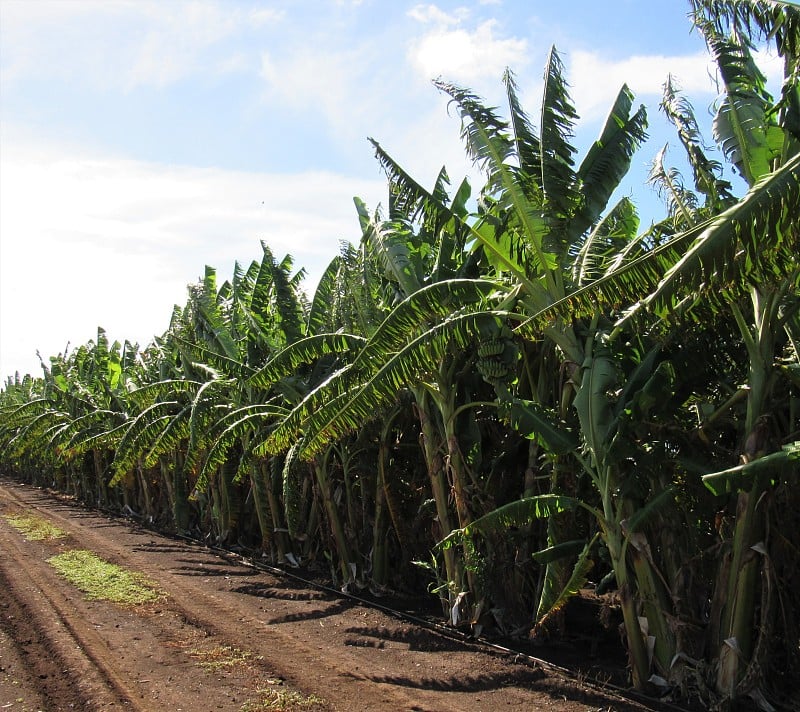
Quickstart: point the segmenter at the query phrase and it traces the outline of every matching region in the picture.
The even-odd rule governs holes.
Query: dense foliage
[[[460,113],[465,147],[487,178],[475,200],[466,181],[452,191],[444,168],[430,191],[419,184],[375,141],[376,154],[389,179],[389,211],[372,213],[356,200],[363,236],[334,257],[311,299],[302,292],[302,273],[263,246],[263,257],[220,284],[212,267],[174,312],[169,329],[145,348],[109,342],[101,328],[95,341],[43,362],[43,377],[10,378],[0,394],[0,465],[3,471],[163,527],[258,551],[285,565],[324,565],[339,586],[437,595],[451,625],[557,636],[569,598],[588,585],[602,585],[623,615],[633,683],[641,689],[727,704],[748,697],[763,709],[791,704],[800,664],[800,274],[800,9],[789,2],[693,1],[694,20],[717,64],[722,92],[713,129],[715,141],[749,188],[738,197],[707,150],[688,100],[668,80],[661,109],[673,124],[693,175],[686,181],[659,156],[650,175],[668,205],[665,218],[641,231],[634,204],[627,197],[608,205],[646,133],[646,113],[622,86],[600,135],[579,161],[570,142],[577,119],[556,50],[549,55],[537,127],[521,106],[513,74],[506,73],[507,121],[465,88],[436,81]],[[785,63],[784,84],[774,100],[750,53],[756,41],[770,41]]]

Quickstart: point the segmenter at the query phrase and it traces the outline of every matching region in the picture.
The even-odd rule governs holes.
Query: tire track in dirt
[[[33,710],[48,710],[59,711],[71,705],[75,709],[80,709],[84,702],[75,692],[73,683],[65,677],[65,664],[54,656],[46,638],[33,622],[33,617],[29,609],[13,595],[10,582],[0,566],[0,662],[0,708],[29,712]]]
[[[93,533],[80,520],[82,510],[72,510],[72,517],[53,510],[64,505],[33,491],[33,499],[18,495],[12,488],[0,486],[0,509],[5,514],[24,514],[40,517],[68,533],[67,539],[48,542],[29,542],[0,519],[0,575],[16,612],[8,620],[25,619],[26,626],[8,627],[18,649],[23,649],[33,641],[40,643],[27,656],[31,664],[45,666],[35,682],[48,701],[47,710],[129,710],[149,712],[168,710],[240,710],[248,700],[257,702],[259,687],[268,688],[274,681],[258,660],[241,655],[239,650],[213,638],[213,627],[200,620],[170,599],[133,607],[116,605],[105,601],[88,601],[71,585],[62,580],[44,560],[60,549],[88,548],[102,557],[135,568],[119,548],[101,545],[107,537]],[[89,526],[97,527],[100,517]]]
[[[118,707],[144,712],[146,708],[138,705],[132,692],[102,652],[105,647],[101,638],[91,629],[81,624],[79,615],[59,593],[59,585],[32,561],[31,553],[21,546],[19,537],[0,527],[0,546],[7,554],[0,563],[0,586],[6,595],[8,621],[14,620],[16,625],[7,627],[7,631],[24,651],[23,641],[29,644],[36,640],[35,647],[27,657],[37,670],[36,674],[41,683],[41,692],[50,701],[51,709],[112,709]],[[31,592],[38,603],[33,611],[25,601],[31,600]]]
[[[218,576],[222,570],[240,569],[239,573],[249,576],[253,571],[227,562],[199,547],[163,539],[151,531],[139,532],[143,540],[142,552],[119,546],[103,533],[108,529],[129,524],[104,517],[100,514],[77,509],[73,505],[56,503],[55,509],[51,498],[38,492],[28,490],[24,498],[0,485],[0,493],[15,502],[16,506],[34,511],[74,536],[82,548],[86,548],[113,562],[139,572],[157,581],[170,597],[165,606],[180,613],[189,624],[204,631],[207,635],[223,638],[222,631],[237,627],[243,629],[245,638],[226,643],[246,649],[259,647],[280,651],[280,658],[304,659],[315,662],[300,678],[273,657],[268,660],[268,667],[281,678],[290,681],[292,686],[328,699],[349,700],[341,709],[356,709],[359,702],[358,687],[377,683],[382,686],[385,709],[409,710],[438,709],[420,705],[421,699],[427,696],[424,691],[407,692],[400,686],[393,684],[388,673],[382,678],[370,679],[358,673],[368,652],[344,647],[333,656],[323,654],[318,639],[302,639],[295,628],[287,631],[254,618],[226,597],[225,602],[213,592],[205,591],[191,580],[202,577],[162,569],[153,563],[153,554],[162,548],[172,552],[185,553],[195,565],[206,567],[211,578]],[[305,618],[307,613],[303,610],[285,615],[282,620],[287,623]],[[327,603],[335,612],[340,603],[320,600],[324,608]],[[252,633],[257,631],[261,641],[254,641]],[[39,506],[36,500],[41,497],[45,506]]]
[[[200,547],[175,542],[148,531],[137,532],[142,540],[141,551],[117,545],[105,532],[116,527],[130,528],[128,524],[57,501],[36,490],[23,489],[24,495],[0,484],[0,494],[19,508],[34,512],[70,534],[80,545],[117,564],[133,569],[156,581],[170,598],[163,606],[179,613],[187,623],[220,640],[222,644],[265,653],[267,667],[275,675],[290,682],[292,686],[327,700],[333,698],[338,709],[358,709],[360,702],[359,688],[381,686],[381,708],[401,710],[437,710],[438,706],[420,704],[429,695],[423,690],[407,691],[403,685],[394,684],[389,670],[382,670],[382,677],[368,677],[357,672],[365,667],[363,659],[371,654],[368,650],[343,647],[333,655],[327,654],[317,638],[304,638],[293,626],[286,629],[255,618],[228,596],[223,601],[216,592],[203,590],[196,582],[201,577],[185,571],[177,573],[161,568],[153,562],[153,555],[164,549],[171,554],[182,553],[191,558],[183,560],[192,565],[205,568],[210,578],[218,578],[220,573],[237,568],[240,576],[255,573],[243,567],[230,564]],[[340,602],[297,598],[298,611],[277,617],[280,622],[291,624],[315,613],[302,610],[303,604],[316,603],[331,611],[322,611],[321,619],[339,611]],[[281,663],[285,659],[301,659],[314,662],[305,669],[302,677]],[[222,632],[237,628],[241,631],[236,640],[226,641]],[[96,640],[94,649],[101,645]]]

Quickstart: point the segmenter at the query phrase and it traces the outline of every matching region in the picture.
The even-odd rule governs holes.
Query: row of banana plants
[[[721,92],[713,126],[714,140],[747,187],[739,198],[708,150],[690,103],[669,79],[661,106],[685,152],[690,178],[656,158],[650,179],[666,200],[666,217],[643,230],[631,199],[612,200],[646,133],[647,115],[623,85],[596,140],[580,159],[571,144],[578,120],[555,48],[546,62],[537,126],[524,111],[513,74],[504,75],[508,120],[464,87],[435,82],[460,115],[463,144],[486,178],[476,196],[466,180],[452,189],[444,168],[430,190],[418,183],[377,141],[372,144],[390,183],[387,209],[371,211],[356,199],[361,238],[335,255],[311,296],[303,290],[304,273],[263,245],[263,256],[221,283],[210,266],[162,335],[146,347],[109,342],[102,328],[90,343],[42,361],[43,377],[10,378],[0,394],[0,468],[12,474],[162,527],[257,552],[281,564],[319,568],[341,587],[435,597],[450,624],[480,630],[489,624],[507,634],[558,635],[571,611],[565,602],[592,582],[609,590],[622,615],[632,682],[639,690],[730,705],[747,698],[763,709],[789,705],[800,664],[800,488],[800,227],[800,9],[790,2],[692,1],[693,19],[718,67]],[[753,58],[754,41],[767,40],[785,63],[781,94],[773,99]]]

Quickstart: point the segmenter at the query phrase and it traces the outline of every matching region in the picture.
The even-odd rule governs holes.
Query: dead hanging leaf
[[[670,686],[666,679],[656,674],[652,674],[647,681],[654,685],[662,691],[665,691],[669,690]]]
[[[461,606],[462,602],[468,593],[463,591],[458,594],[452,607],[451,612],[451,623],[453,626],[457,626],[461,619]]]
[[[733,650],[737,655],[741,656],[742,653],[737,640],[736,637],[731,637],[724,640],[724,644]]]

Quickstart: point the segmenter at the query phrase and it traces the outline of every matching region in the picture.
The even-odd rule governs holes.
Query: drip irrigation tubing
[[[638,703],[658,712],[693,712],[690,708],[684,707],[593,676],[589,673],[575,671],[522,651],[483,638],[467,634],[442,624],[405,611],[392,608],[376,601],[305,577],[293,571],[269,564],[257,559],[185,534],[164,531],[135,517],[107,507],[93,506],[73,500],[73,504],[82,508],[101,513],[113,520],[123,520],[136,527],[159,534],[168,538],[198,546],[232,563],[243,565],[272,575],[299,583],[306,587],[379,611],[400,620],[422,628],[468,647],[512,658],[516,662],[523,662],[560,674],[574,682],[602,693],[615,695],[623,700]]]
[[[239,564],[299,583],[306,587],[377,610],[402,621],[425,629],[466,646],[512,658],[516,662],[522,661],[560,674],[573,681],[607,694],[612,693],[625,700],[638,703],[660,712],[693,712],[688,708],[650,696],[585,673],[579,673],[523,651],[494,642],[478,636],[469,635],[447,626],[402,610],[395,609],[371,599],[364,598],[351,592],[308,579],[297,573],[230,550],[186,535],[173,533],[165,535],[199,546],[230,562]]]

